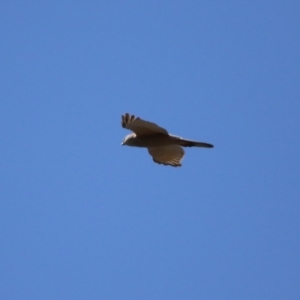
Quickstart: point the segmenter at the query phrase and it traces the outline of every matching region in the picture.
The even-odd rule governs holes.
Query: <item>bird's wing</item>
[[[161,164],[168,165],[176,167],[181,166],[181,161],[184,156],[184,150],[181,146],[177,145],[169,145],[171,146],[157,147],[149,147],[148,150],[149,153],[152,157],[154,162]]]
[[[137,118],[133,115],[127,113],[123,115],[122,116],[122,121],[121,123],[123,128],[129,129],[133,131],[137,136],[140,135],[162,134],[168,134],[167,130],[151,122],[145,121],[139,118]]]

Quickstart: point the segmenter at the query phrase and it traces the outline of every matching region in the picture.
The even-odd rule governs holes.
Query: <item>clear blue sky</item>
[[[0,164],[0,230],[1,246],[0,289],[1,299],[126,299],[130,300],[141,299],[209,299],[300,299],[300,32],[300,1],[4,1],[0,5],[0,123],[1,129]],[[146,150],[120,146],[122,138],[130,132],[120,127],[121,113],[131,113],[159,124],[174,134],[214,144],[214,149],[187,149],[182,168],[166,167],[153,163]]]

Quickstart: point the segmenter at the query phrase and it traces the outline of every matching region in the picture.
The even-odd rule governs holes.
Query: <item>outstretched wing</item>
[[[149,147],[148,150],[149,153],[152,157],[154,162],[161,164],[168,165],[176,167],[181,166],[181,161],[184,156],[184,150],[181,146],[177,145],[169,145],[171,146],[159,147]]]
[[[162,134],[168,134],[167,130],[151,122],[145,121],[139,118],[137,118],[133,115],[127,113],[123,115],[122,116],[122,121],[121,123],[123,128],[129,129],[133,131],[137,136],[140,135]]]

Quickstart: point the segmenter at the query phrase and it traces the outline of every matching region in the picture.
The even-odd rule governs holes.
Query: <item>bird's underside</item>
[[[181,161],[184,156],[184,149],[181,147],[199,147],[212,148],[213,145],[206,143],[183,139],[184,138],[169,134],[167,130],[153,123],[137,118],[133,115],[126,114],[122,116],[122,127],[133,131],[134,133],[130,134],[124,138],[122,145],[124,145],[147,148],[149,153],[152,157],[154,162],[161,164],[168,165],[176,167],[181,165]]]

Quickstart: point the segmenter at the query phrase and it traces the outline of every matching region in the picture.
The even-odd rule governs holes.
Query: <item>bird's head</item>
[[[136,136],[136,134],[134,133],[130,133],[132,134],[128,134],[123,140],[121,144],[122,146],[125,145],[129,146],[133,145],[133,141]]]

